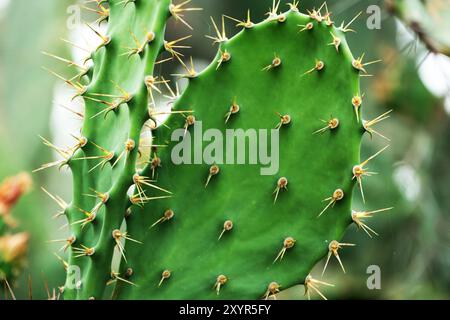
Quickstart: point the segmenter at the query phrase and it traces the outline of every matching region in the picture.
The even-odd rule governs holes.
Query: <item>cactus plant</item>
[[[28,191],[31,185],[31,179],[28,173],[21,173],[19,175],[5,179],[0,186],[0,280],[12,281],[19,273],[24,261],[25,254],[27,250],[29,235],[25,232],[15,232],[18,225],[17,221],[11,216],[11,211],[13,207],[24,193]]]
[[[64,291],[64,299],[102,299],[107,285],[116,284],[114,296],[123,299],[270,298],[283,289],[302,282],[308,297],[315,292],[324,297],[318,287],[329,284],[309,276],[310,269],[325,256],[336,258],[345,272],[339,253],[351,244],[340,242],[347,227],[353,222],[369,234],[376,233],[364,223],[374,212],[351,211],[353,186],[357,184],[363,195],[362,183],[371,173],[366,166],[384,149],[362,162],[359,157],[361,139],[365,132],[375,133],[373,126],[384,117],[368,122],[361,120],[362,95],[358,79],[367,72],[363,56],[353,58],[345,39],[351,23],[335,26],[325,4],[307,14],[299,13],[298,2],[291,3],[288,12],[280,13],[279,2],[274,1],[266,20],[256,25],[249,17],[242,21],[232,18],[243,30],[231,39],[227,37],[223,20],[220,28],[212,21],[216,34],[209,37],[220,46],[215,62],[198,74],[191,59],[187,64],[183,59],[181,39],[166,42],[163,37],[166,20],[170,14],[185,24],[184,12],[197,9],[185,7],[188,1],[175,6],[168,0],[108,1],[96,1],[109,22],[109,30],[106,36],[95,30],[103,42],[90,57],[95,65],[90,70],[81,66],[81,74],[71,79],[63,78],[85,102],[84,126],[76,145],[68,150],[58,148],[45,139],[45,144],[57,150],[64,158],[39,168],[68,166],[73,174],[73,201],[69,204],[46,190],[58,204],[69,221],[70,235],[63,242],[70,255],[65,267],[76,265],[81,269],[81,278],[75,282],[68,276]],[[156,107],[154,96],[160,92],[158,85],[171,86],[165,79],[154,74],[154,67],[161,49],[166,51],[185,68],[189,84],[181,97],[172,88],[171,111],[165,112]],[[234,145],[235,134],[258,144],[259,151],[249,152],[247,160]],[[143,126],[152,128],[153,140],[151,147],[139,142]],[[151,158],[143,169],[137,165],[146,148],[151,148]],[[167,122],[160,124],[157,115],[170,113]],[[192,159],[194,163],[181,165],[174,160],[177,155],[188,162]],[[112,261],[115,248],[121,260],[120,266]],[[211,160],[196,165],[203,154],[210,155]],[[224,147],[227,160],[218,156]]]

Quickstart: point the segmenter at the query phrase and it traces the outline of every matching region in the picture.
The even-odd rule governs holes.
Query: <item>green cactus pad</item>
[[[213,39],[221,46],[214,62],[199,74],[190,66],[186,68],[189,85],[181,97],[174,97],[171,114],[164,124],[156,127],[158,110],[153,102],[165,80],[152,73],[160,52],[164,49],[181,62],[184,36],[174,41],[164,41],[166,19],[171,15],[185,24],[184,13],[197,8],[185,8],[189,1],[174,5],[168,0],[110,0],[95,3],[110,27],[105,35],[95,30],[102,43],[91,55],[95,66],[65,80],[85,104],[83,128],[75,146],[69,149],[59,149],[44,139],[44,144],[58,151],[64,159],[41,168],[67,165],[73,173],[73,198],[71,204],[46,191],[60,206],[69,223],[70,234],[65,244],[70,256],[64,264],[68,271],[64,292],[64,299],[103,299],[108,286],[115,286],[114,297],[121,299],[256,299],[271,296],[281,290],[303,282],[307,291],[320,283],[309,276],[312,267],[325,256],[338,255],[337,250],[349,245],[339,243],[348,225],[354,221],[362,228],[364,215],[352,215],[351,206],[354,186],[366,173],[367,160],[360,164],[359,155],[361,138],[377,121],[362,123],[361,118],[362,96],[358,80],[368,64],[351,54],[345,39],[348,26],[335,27],[329,14],[313,11],[306,15],[299,13],[295,2],[287,13],[279,14],[277,2],[265,21],[255,25],[249,21],[239,23],[244,29],[230,40],[219,29]],[[140,137],[144,126],[154,129],[151,158],[144,168],[140,165],[150,149]],[[193,148],[183,153],[183,157],[196,163],[180,164],[174,155],[190,140]],[[229,149],[240,140],[232,135],[241,134],[249,142],[244,149]],[[205,162],[203,152],[214,157]],[[73,273],[73,266],[79,269],[81,277]]]
[[[81,280],[68,276],[64,291],[64,299],[102,299],[108,279],[118,270],[112,270],[111,263],[116,242],[112,236],[112,231],[120,228],[127,208],[131,203],[126,191],[132,186],[136,160],[139,150],[141,129],[148,117],[148,89],[145,80],[147,76],[152,76],[157,57],[163,46],[166,21],[170,15],[170,0],[146,1],[130,1],[110,0],[107,5],[104,1],[97,2],[97,7],[102,9],[109,26],[107,34],[101,34],[95,27],[90,27],[100,38],[101,44],[89,57],[94,63],[94,67],[82,72],[80,76],[66,82],[77,91],[77,95],[82,97],[85,103],[84,122],[81,135],[74,149],[62,153],[65,158],[62,163],[69,166],[73,174],[73,201],[63,210],[68,219],[71,233],[68,244],[72,249],[67,265],[79,267],[81,273]]]
[[[144,247],[131,245],[127,247],[125,269],[134,271],[129,279],[139,287],[121,283],[119,299],[258,299],[277,291],[275,286],[268,292],[268,285],[275,281],[284,289],[304,282],[313,266],[328,253],[330,241],[341,239],[351,220],[352,191],[355,183],[352,172],[353,166],[359,163],[360,142],[364,131],[352,103],[352,98],[359,95],[359,71],[353,65],[354,59],[346,43],[343,32],[319,17],[320,21],[292,10],[282,15],[273,15],[267,20],[244,30],[230,40],[223,41],[215,61],[204,71],[189,80],[189,86],[175,105],[173,110],[192,110],[194,113],[173,114],[167,123],[154,131],[156,144],[161,145],[168,143],[168,147],[155,149],[162,165],[156,169],[157,184],[173,193],[173,197],[149,203],[142,208],[134,205],[126,222],[129,233],[144,243]],[[212,164],[190,165],[174,165],[170,153],[178,142],[171,141],[170,136],[174,129],[187,127],[186,138],[199,139],[196,133],[200,120],[204,130],[216,128],[225,139],[227,129],[275,129],[279,124],[279,171],[272,175],[261,175],[261,166],[214,163],[220,169],[209,176]],[[318,216],[332,200],[333,193],[340,188],[345,196]],[[282,176],[288,180],[287,188],[281,186],[276,202],[274,193]],[[175,213],[172,219],[160,219],[168,209]],[[225,122],[232,105],[240,108]],[[327,127],[330,119],[338,119],[338,126]],[[151,176],[153,171],[150,165],[141,175]],[[287,241],[283,258],[275,261]],[[220,274],[226,277],[217,293]],[[223,224],[229,220],[234,225],[230,231]],[[162,277],[163,270],[170,270],[170,277]],[[193,115],[195,119],[194,126],[187,123]],[[338,46],[333,45],[333,39],[341,39]],[[203,142],[201,149],[207,148],[208,142]],[[192,160],[196,147],[192,145]],[[223,59],[225,52],[230,55]]]

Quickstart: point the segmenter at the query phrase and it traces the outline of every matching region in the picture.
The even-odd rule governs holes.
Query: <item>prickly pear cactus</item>
[[[143,255],[141,246],[130,245],[127,249],[125,266],[130,280],[139,286],[123,285],[120,298],[194,299],[198,298],[255,299],[268,296],[299,283],[305,283],[308,295],[319,284],[308,275],[312,267],[329,252],[339,258],[338,250],[351,244],[338,243],[352,219],[352,189],[368,172],[359,159],[360,143],[365,130],[360,118],[361,98],[359,78],[365,71],[363,62],[352,55],[345,40],[346,27],[336,28],[328,14],[313,12],[309,15],[300,14],[294,6],[287,13],[279,14],[275,6],[271,11],[268,19],[257,25],[243,20],[241,33],[229,40],[220,29],[213,39],[221,45],[215,62],[200,74],[188,69],[189,86],[174,107],[174,111],[193,110],[182,115],[173,115],[165,125],[154,130],[156,145],[165,145],[169,140],[167,148],[154,148],[153,157],[161,166],[150,165],[140,174],[157,179],[158,184],[174,194],[171,198],[149,203],[142,208],[134,205],[126,221],[129,233],[152,248]],[[260,166],[230,164],[213,153],[221,153],[233,129],[241,129],[252,139],[253,129],[275,131],[278,138],[267,142],[273,146],[279,142],[279,168],[274,175],[262,175]],[[201,152],[213,154],[210,164],[194,165],[175,165],[173,159],[177,156],[179,140],[186,141],[183,157],[192,162]],[[174,142],[169,137],[176,128],[181,128]],[[353,218],[358,222],[362,213],[354,213]],[[201,134],[208,129],[216,130],[205,134],[203,143]],[[223,153],[229,156],[229,148]]]
[[[70,273],[63,289],[65,299],[102,299],[107,285],[116,285],[114,296],[121,299],[255,299],[272,297],[282,289],[301,283],[305,284],[305,294],[316,293],[324,297],[318,286],[331,284],[314,279],[309,273],[312,267],[326,255],[328,262],[333,255],[345,271],[338,252],[353,244],[339,242],[348,226],[353,222],[371,236],[376,233],[364,223],[374,212],[357,212],[351,210],[353,188],[357,183],[362,193],[362,180],[371,174],[367,169],[368,164],[378,153],[361,163],[359,156],[361,139],[365,132],[377,133],[373,127],[388,115],[367,122],[361,119],[363,97],[359,87],[359,77],[367,73],[367,63],[351,54],[345,39],[351,23],[336,27],[324,3],[320,9],[300,14],[297,2],[292,3],[288,12],[280,13],[279,3],[274,2],[266,20],[256,25],[249,16],[236,24],[244,30],[229,40],[222,24],[221,29],[213,22],[217,34],[210,36],[220,47],[216,59],[206,70],[198,74],[191,60],[186,64],[179,50],[185,38],[169,41],[163,40],[164,26],[169,14],[188,26],[183,12],[197,10],[186,7],[187,1],[175,6],[168,0],[127,1],[111,0],[107,8],[104,0],[97,3],[109,25],[108,33],[104,35],[95,30],[103,44],[89,57],[95,63],[92,69],[81,68],[81,75],[65,80],[85,102],[84,127],[75,147],[62,150],[44,139],[44,143],[57,150],[64,159],[41,167],[68,166],[73,173],[74,194],[71,204],[45,190],[60,206],[69,223],[70,233],[62,242],[70,257],[64,267],[78,266],[82,275],[76,282]],[[163,84],[169,88],[171,84],[153,72],[157,57],[162,48],[185,67],[189,85],[181,97],[172,89],[171,111],[159,111],[154,99]],[[141,129],[145,126],[152,128],[154,140],[151,146],[140,143]],[[143,169],[137,164],[151,147],[151,158]],[[120,268],[112,262],[115,249],[121,259]],[[169,113],[169,119],[161,125],[157,119],[159,115]]]
[[[31,186],[31,179],[28,174],[23,173],[16,176],[5,179],[0,186],[0,281],[4,280],[12,282],[19,273],[23,265],[28,245],[29,235],[24,232],[17,232],[16,230],[18,223],[11,215],[12,209],[22,195],[28,191]]]
[[[450,56],[450,38],[447,31],[450,27],[450,0],[387,0],[388,9],[393,13],[409,27],[425,45],[430,52],[437,53],[441,53]]]

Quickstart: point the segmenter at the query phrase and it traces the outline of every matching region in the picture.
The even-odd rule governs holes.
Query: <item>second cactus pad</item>
[[[313,12],[309,15],[300,14],[294,7],[283,15],[272,11],[268,19],[258,24],[242,23],[243,31],[228,40],[220,29],[216,38],[220,48],[214,63],[198,74],[188,66],[189,86],[173,107],[173,113],[165,124],[154,130],[154,146],[151,164],[139,174],[155,179],[157,185],[173,193],[171,198],[152,201],[144,206],[134,205],[127,219],[127,232],[149,249],[144,251],[141,245],[127,245],[123,268],[128,269],[129,280],[137,286],[121,283],[118,298],[185,299],[256,299],[270,296],[280,290],[312,280],[308,276],[313,266],[329,252],[330,244],[340,240],[351,221],[352,192],[355,184],[353,169],[359,162],[360,144],[364,131],[360,115],[361,99],[359,76],[365,71],[362,61],[354,58],[345,40],[345,28],[335,28],[330,16]],[[237,136],[245,137],[246,144],[243,150]],[[192,164],[179,164],[183,160]],[[238,158],[243,151],[246,157]],[[147,191],[153,195],[154,188]],[[180,140],[185,148],[181,150]]]

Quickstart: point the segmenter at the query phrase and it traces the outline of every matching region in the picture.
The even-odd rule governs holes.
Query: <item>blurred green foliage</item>
[[[53,95],[54,80],[45,74],[41,67],[44,63],[44,58],[40,51],[52,49],[57,52],[64,48],[59,40],[65,21],[65,8],[71,1],[62,1],[42,0],[38,1],[12,0],[0,13],[0,160],[0,180],[22,171],[29,172],[51,156],[49,150],[39,142],[38,134],[48,135],[51,130],[49,126]],[[62,279],[63,271],[55,262],[50,248],[45,242],[56,228],[55,222],[50,221],[51,209],[49,202],[37,187],[15,207],[15,215],[21,222],[20,229],[29,231],[31,235],[28,264],[22,276],[14,285],[18,297],[28,297],[28,274],[32,277],[34,296],[38,298],[46,297],[43,278],[51,276]],[[34,177],[36,186],[44,184],[50,177],[49,173]]]

